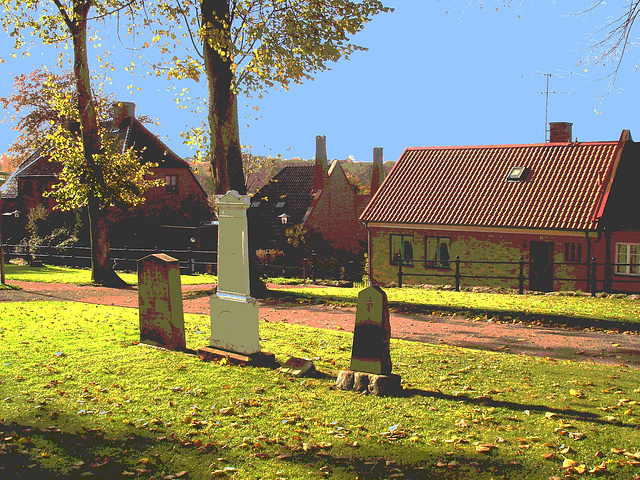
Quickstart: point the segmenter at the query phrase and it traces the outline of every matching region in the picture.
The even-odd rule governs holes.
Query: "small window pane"
[[[413,255],[413,236],[401,235],[391,235],[390,248],[391,264],[397,264],[401,261],[407,265],[412,265]]]

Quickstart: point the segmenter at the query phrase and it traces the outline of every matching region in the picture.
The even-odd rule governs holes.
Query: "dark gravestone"
[[[379,286],[371,286],[361,291],[358,296],[358,300],[354,332],[351,365],[351,370],[376,374],[391,374],[390,343],[390,327],[388,303],[386,294]]]
[[[388,304],[385,292],[379,286],[371,286],[359,292],[353,343],[350,370],[340,371],[335,385],[340,389],[366,392],[380,396],[397,394],[402,390],[400,376],[391,374],[390,341],[391,334]]]
[[[185,350],[186,346],[179,265],[178,260],[165,254],[153,254],[138,260],[138,280],[140,335],[140,342],[173,350]]]

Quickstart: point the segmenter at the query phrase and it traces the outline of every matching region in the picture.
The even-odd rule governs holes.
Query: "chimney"
[[[323,189],[326,180],[328,176],[328,163],[326,151],[326,136],[322,135],[323,136],[318,135],[316,138],[316,151],[314,172],[313,185],[313,190],[318,190]]]
[[[373,196],[376,192],[384,179],[383,156],[383,148],[379,147],[373,147],[373,164],[371,182],[371,195]]]
[[[566,122],[549,122],[549,133],[550,131],[549,142],[552,143],[568,143],[572,142],[572,123]]]
[[[112,103],[113,115],[113,123],[114,127],[119,127],[122,122],[125,118],[130,117],[135,118],[135,103],[131,102],[125,102],[117,101]]]

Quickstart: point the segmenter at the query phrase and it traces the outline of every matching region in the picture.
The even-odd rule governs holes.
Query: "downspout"
[[[590,292],[591,288],[591,271],[590,264],[592,256],[592,246],[588,230],[585,230],[585,234],[587,247],[586,256],[586,283],[587,281],[586,287],[586,291],[590,293],[594,293],[595,292]]]
[[[608,293],[611,292],[612,282],[612,275],[611,252],[611,235],[605,227],[604,236],[605,234],[605,246],[606,250],[605,259],[605,276],[604,291]]]
[[[373,278],[372,257],[371,236],[371,232],[366,221],[363,221],[365,227],[367,231],[367,248],[368,270],[367,274],[368,276],[368,283],[370,287],[373,283]]]

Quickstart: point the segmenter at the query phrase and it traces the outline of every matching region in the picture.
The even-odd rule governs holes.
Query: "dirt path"
[[[487,321],[476,321],[456,316],[434,316],[422,314],[403,314],[391,313],[392,337],[435,344],[446,344],[470,348],[564,359],[569,359],[607,364],[623,364],[640,368],[640,336],[513,324],[504,324]],[[73,301],[138,308],[137,288],[117,289],[89,286],[11,281],[23,290],[0,290],[0,302],[13,301]],[[355,317],[355,308],[339,308],[328,306],[300,306],[266,301],[260,303],[259,315],[262,320],[272,322],[284,322],[322,328],[352,331]],[[185,313],[209,314],[209,296],[193,296],[183,295]],[[183,285],[183,294],[213,288],[213,285]]]

